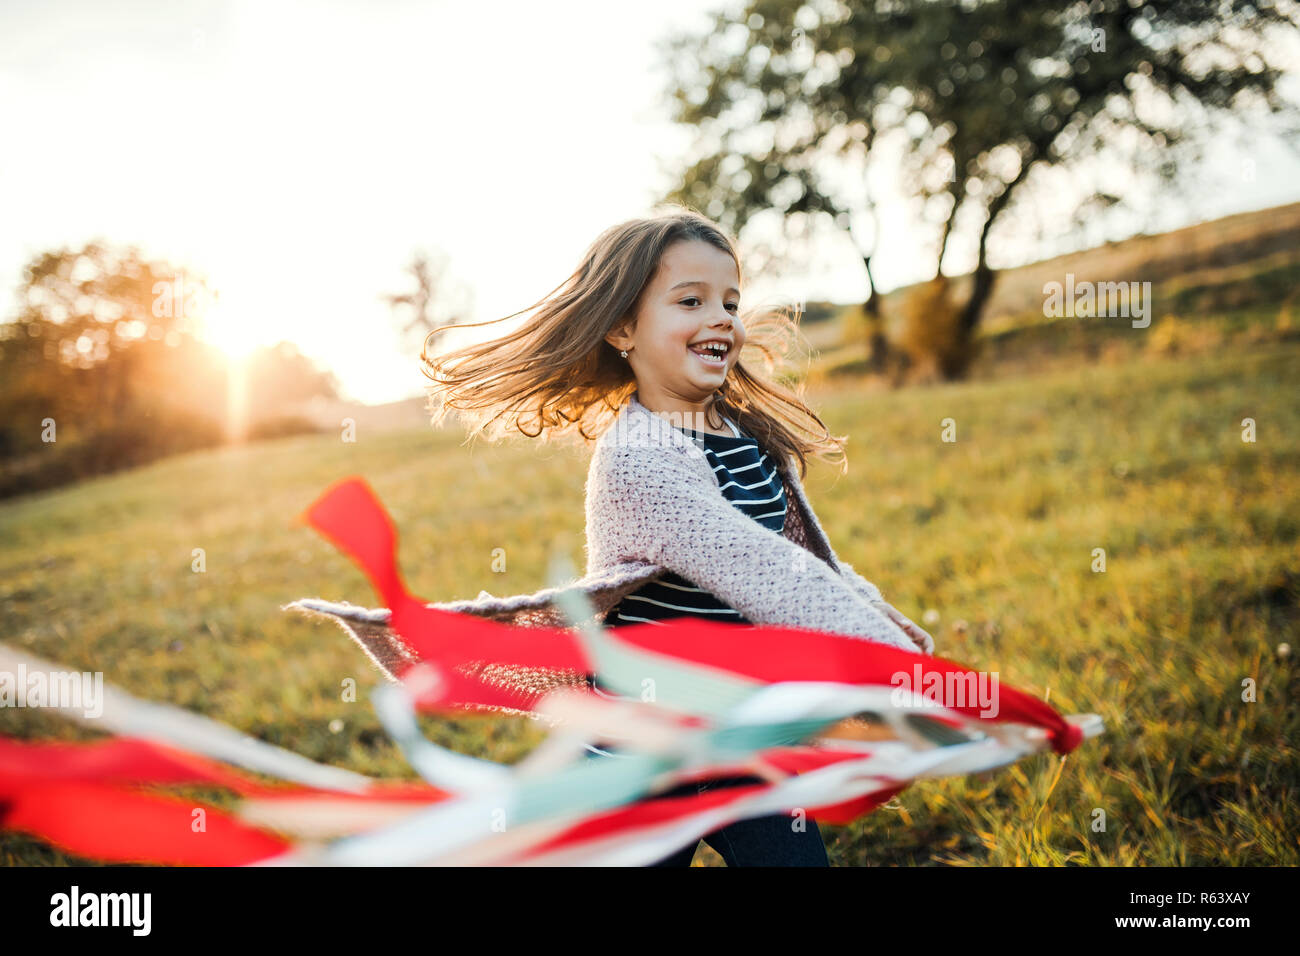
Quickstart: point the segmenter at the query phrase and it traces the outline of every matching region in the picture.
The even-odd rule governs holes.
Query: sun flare
[[[229,361],[244,362],[256,348],[267,343],[265,324],[261,323],[246,309],[240,308],[237,301],[232,301],[231,295],[223,287],[209,300],[200,315],[200,334],[203,339],[222,352]]]

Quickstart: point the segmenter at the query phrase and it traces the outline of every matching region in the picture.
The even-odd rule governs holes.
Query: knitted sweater
[[[635,391],[595,444],[585,485],[587,573],[574,581],[524,594],[497,597],[484,590],[477,598],[429,604],[439,610],[470,614],[517,626],[571,627],[553,601],[559,592],[576,588],[583,592],[601,623],[624,596],[672,571],[707,590],[754,623],[806,628],[873,640],[920,654],[916,644],[871,602],[884,601],[878,588],[837,557],[803,490],[794,456],[778,464],[790,506],[783,534],[762,526],[725,499],[705,453],[681,430],[643,405]],[[306,598],[285,607],[335,619],[390,679],[394,664],[414,659],[412,653],[387,626],[389,611]]]

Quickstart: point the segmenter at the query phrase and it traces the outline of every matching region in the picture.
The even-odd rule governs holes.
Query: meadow
[[[1107,731],[1066,758],[1043,754],[984,776],[921,782],[850,827],[822,827],[833,865],[1293,865],[1299,862],[1296,647],[1300,617],[1300,457],[1300,342],[1227,338],[1193,355],[1138,348],[1111,362],[1058,364],[1010,377],[889,392],[840,377],[817,386],[808,396],[834,434],[849,435],[847,473],[814,461],[805,486],[838,551],[915,621],[931,610],[937,654],[999,673],[1001,681],[1043,696],[1063,713],[1098,712]],[[425,429],[359,433],[353,444],[332,433],[189,454],[70,487],[0,503],[0,640],[75,669],[102,670],[107,681],[139,696],[189,708],[315,759],[377,776],[414,776],[370,709],[367,692],[380,678],[339,629],[279,610],[300,596],[377,603],[358,570],[295,517],[332,481],[357,473],[370,480],[401,530],[401,565],[414,592],[431,601],[537,590],[555,550],[583,567],[583,491],[588,453],[580,447],[520,441],[466,446],[461,431]],[[423,720],[431,739],[463,752],[513,763],[541,739],[533,723],[504,717]],[[0,710],[0,734],[87,740],[91,733],[38,710]],[[21,835],[0,834],[0,864],[80,862]],[[343,701],[339,685],[351,676],[361,687],[356,703]],[[722,865],[714,851],[702,846],[695,865]],[[493,571],[494,549],[505,549],[506,570]],[[952,419],[956,441],[941,441],[944,419]],[[1242,441],[1246,418],[1255,421],[1255,442]],[[1105,571],[1093,570],[1097,548],[1105,549]],[[205,571],[191,569],[201,548]]]

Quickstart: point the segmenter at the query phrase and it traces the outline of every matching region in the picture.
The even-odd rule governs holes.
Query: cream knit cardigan
[[[600,621],[626,595],[671,571],[709,591],[753,623],[807,628],[871,640],[919,653],[916,643],[879,608],[886,606],[878,588],[837,557],[803,490],[795,457],[776,465],[786,488],[788,510],[784,534],[762,526],[724,497],[704,451],[680,429],[644,406],[635,391],[596,443],[589,467],[585,490],[587,572],[581,579],[516,596],[496,597],[483,590],[476,599],[429,604],[435,609],[476,615],[518,626],[570,627],[553,601],[558,592],[577,588],[585,594]],[[394,663],[414,657],[386,624],[390,612],[308,598],[285,607],[335,619],[390,679]]]

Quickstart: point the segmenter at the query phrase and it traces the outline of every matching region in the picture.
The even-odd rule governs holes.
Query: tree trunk
[[[958,315],[956,327],[953,331],[953,342],[942,358],[940,370],[945,379],[956,380],[965,378],[978,355],[978,344],[976,340],[976,332],[985,307],[990,299],[998,274],[989,268],[982,256],[972,277],[972,287],[969,297]]]
[[[891,351],[884,329],[884,320],[879,300],[879,294],[875,288],[870,255],[863,256],[869,287],[869,296],[863,306],[866,321],[868,344],[868,355],[867,368],[869,372],[884,373],[888,365]]]
[[[1019,174],[990,205],[989,211],[980,233],[977,264],[973,274],[971,292],[959,315],[955,336],[954,348],[950,351],[944,364],[943,373],[948,379],[964,378],[976,356],[975,333],[994,288],[997,275],[987,264],[988,238],[995,220],[1005,206],[1013,190],[1023,179],[1029,168],[1026,162]]]
[[[977,267],[974,272],[971,293],[959,316],[957,333],[958,347],[950,357],[951,377],[959,378],[965,375],[975,357],[975,333],[994,288],[997,274],[987,265],[988,237],[995,222],[1021,183],[1025,181],[1033,165],[1046,149],[1051,137],[1046,137],[1033,142],[1029,151],[1022,159],[1019,172],[990,203],[979,238]]]
[[[998,275],[981,258],[974,273],[971,293],[960,315],[959,328],[964,336],[969,337],[973,335],[978,325],[984,309],[990,298]]]

